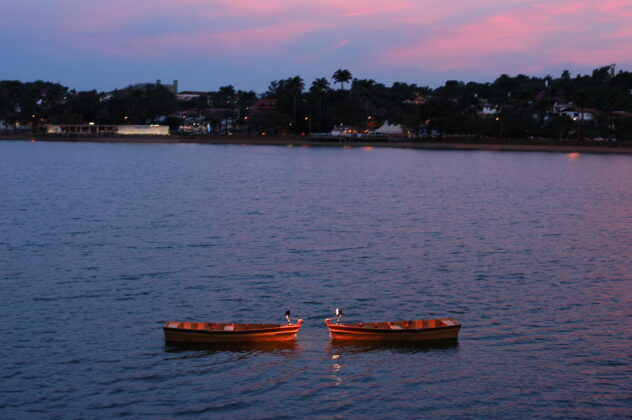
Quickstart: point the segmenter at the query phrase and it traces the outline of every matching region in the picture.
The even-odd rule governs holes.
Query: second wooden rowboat
[[[425,341],[456,340],[461,326],[453,319],[448,318],[444,319],[416,320],[407,321],[351,323],[346,324],[338,323],[329,319],[325,320],[330,333],[330,337],[335,340],[388,341]]]
[[[296,323],[290,324],[233,323],[180,322],[178,321],[167,321],[163,328],[166,341],[171,343],[192,344],[225,343],[249,343],[272,342],[286,342],[295,339],[298,332],[302,324],[302,320],[300,318]]]

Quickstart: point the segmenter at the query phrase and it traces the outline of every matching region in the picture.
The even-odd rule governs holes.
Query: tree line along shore
[[[177,91],[177,84],[142,83],[109,92],[79,91],[51,82],[0,81],[0,129],[5,137],[27,135],[43,137],[51,124],[58,125],[58,139],[72,138],[71,127],[112,126],[143,124],[169,126],[171,134],[196,142],[232,142],[231,136],[264,142],[295,136],[311,143],[414,143],[511,144],[555,147],[568,145],[587,146],[597,142],[601,148],[628,147],[632,137],[632,73],[615,69],[614,65],[594,69],[590,75],[572,75],[566,70],[558,77],[507,76],[503,74],[490,83],[450,81],[436,88],[401,82],[387,86],[370,79],[355,79],[348,69],[337,70],[330,78],[320,77],[308,84],[299,76],[271,81],[266,92],[259,94],[224,85],[215,91]],[[401,126],[401,133],[387,138],[370,138],[383,126]],[[99,137],[114,140],[114,136],[97,133]],[[88,129],[76,136],[91,137]]]

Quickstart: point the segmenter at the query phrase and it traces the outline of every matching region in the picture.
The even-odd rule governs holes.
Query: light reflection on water
[[[289,342],[251,343],[233,343],[193,344],[177,344],[167,343],[165,346],[165,351],[176,354],[180,354],[187,358],[190,354],[206,355],[212,355],[216,353],[249,353],[254,354],[261,353],[276,354],[290,357],[294,357],[300,355],[300,344],[295,340]]]
[[[0,417],[231,417],[235,418],[558,417],[602,418],[629,415],[630,339],[632,279],[628,250],[632,249],[632,157],[582,154],[432,151],[307,148],[0,142],[0,192],[0,320],[2,370],[0,377]],[[161,326],[168,320],[252,322],[281,322],[287,308],[305,321],[295,344],[277,346],[179,347],[165,345]],[[463,324],[458,343],[426,346],[330,343],[324,320],[340,306],[349,322],[451,317]]]
[[[329,352],[335,355],[364,353],[369,352],[376,352],[409,353],[411,354],[416,353],[436,351],[450,349],[457,349],[458,345],[458,340],[442,340],[431,342],[342,342],[334,341],[329,344]]]
[[[328,347],[328,352],[330,355],[332,366],[331,375],[337,387],[345,383],[344,370],[346,359],[352,358],[356,355],[360,355],[364,353],[376,353],[388,359],[395,359],[418,353],[423,353],[437,351],[456,350],[458,344],[458,340],[445,340],[438,342],[412,343],[408,342],[381,343],[379,342],[370,343],[364,342],[331,342]],[[349,363],[353,363],[352,359]]]

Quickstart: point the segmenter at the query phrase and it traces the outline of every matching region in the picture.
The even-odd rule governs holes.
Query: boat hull
[[[298,324],[288,325],[283,325],[263,328],[237,329],[243,327],[237,327],[236,329],[226,330],[214,328],[215,324],[199,323],[185,323],[167,322],[163,328],[166,342],[172,343],[191,344],[234,343],[258,343],[285,342],[294,340],[303,322],[299,320]],[[237,325],[235,324],[221,324],[224,325]]]
[[[392,323],[395,327],[389,328],[387,323],[380,323],[380,325],[373,326],[369,322],[368,326],[364,327],[331,323],[330,320],[326,320],[331,339],[335,341],[356,341],[379,342],[413,342],[436,341],[444,341],[457,340],[461,326],[453,322],[454,325],[440,325],[432,327],[420,328],[394,328],[403,323]],[[409,323],[414,321],[405,321]]]

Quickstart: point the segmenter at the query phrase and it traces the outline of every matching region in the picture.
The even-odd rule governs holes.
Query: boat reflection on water
[[[199,354],[232,353],[264,353],[286,355],[295,355],[299,353],[300,348],[296,341],[277,342],[236,343],[191,344],[177,344],[169,343],[165,344],[165,351],[169,353],[189,353],[196,352]]]
[[[423,353],[437,351],[445,351],[456,350],[458,346],[458,339],[445,340],[429,342],[347,342],[334,341],[330,343],[328,348],[330,359],[332,363],[331,377],[336,387],[343,384],[345,380],[342,372],[344,355],[351,357],[365,353],[374,353],[385,352],[406,354],[410,355],[418,353]]]
[[[398,353],[417,353],[426,352],[434,350],[451,349],[456,349],[458,346],[458,339],[445,340],[426,342],[425,341],[415,342],[406,341],[400,342],[383,342],[359,341],[355,342],[333,341],[329,343],[329,351],[333,354],[352,354],[372,352],[387,351]]]

